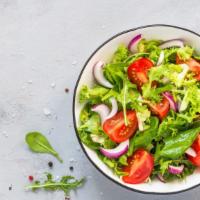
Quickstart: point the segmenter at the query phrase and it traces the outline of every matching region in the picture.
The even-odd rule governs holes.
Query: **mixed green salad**
[[[188,44],[182,39],[176,39],[165,41],[159,39],[147,40],[140,34],[134,37],[128,45],[120,44],[111,58],[109,62],[97,61],[94,65],[93,74],[96,81],[95,85],[90,89],[87,85],[83,85],[79,94],[79,100],[84,106],[80,114],[80,125],[78,129],[79,136],[82,142],[97,153],[99,157],[116,175],[120,176],[125,183],[133,184],[144,183],[151,179],[156,178],[163,182],[167,182],[176,179],[182,179],[193,173],[196,167],[200,167],[200,62],[200,58],[194,48]]]

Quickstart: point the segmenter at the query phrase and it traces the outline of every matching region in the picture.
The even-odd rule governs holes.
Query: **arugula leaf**
[[[53,148],[50,144],[45,136],[38,132],[31,132],[27,134],[25,138],[26,142],[31,150],[34,152],[39,153],[46,153],[51,154],[57,158],[60,162],[64,162],[63,161],[60,157],[59,155]]]
[[[84,178],[79,180],[77,180],[72,176],[63,176],[60,181],[56,182],[58,181],[53,180],[53,176],[49,173],[46,174],[47,179],[42,183],[41,183],[38,181],[36,181],[32,184],[26,187],[26,189],[33,189],[31,190],[35,191],[42,188],[46,190],[52,191],[59,190],[63,191],[66,194],[64,195],[68,195],[70,191],[75,189],[83,185],[83,184],[85,180]]]
[[[184,131],[179,132],[175,137],[169,137],[165,139],[164,140],[164,145],[160,152],[160,156],[163,157],[171,159],[176,159],[183,155],[185,152],[192,144],[196,138],[200,131],[200,127],[196,127],[198,128],[191,129]]]

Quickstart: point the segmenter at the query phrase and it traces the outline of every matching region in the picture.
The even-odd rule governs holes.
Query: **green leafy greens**
[[[35,191],[39,189],[43,189],[51,191],[60,190],[64,192],[66,196],[67,195],[68,195],[71,190],[74,190],[79,187],[82,186],[85,180],[83,179],[77,180],[72,176],[64,176],[59,180],[61,181],[55,181],[53,178],[52,174],[48,173],[46,175],[46,179],[42,184],[40,181],[36,181],[32,184],[26,187],[26,189],[33,189],[31,190]]]
[[[63,161],[60,157],[59,155],[53,148],[50,144],[45,136],[38,132],[31,132],[27,134],[25,139],[27,144],[28,144],[29,148],[34,152],[39,153],[44,153],[51,154],[57,158],[60,162],[64,162]]]

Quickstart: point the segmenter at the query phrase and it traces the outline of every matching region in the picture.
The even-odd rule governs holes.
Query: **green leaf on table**
[[[84,178],[80,179],[81,180],[77,180],[72,176],[63,176],[59,181],[55,181],[53,178],[52,174],[48,173],[46,175],[46,179],[42,184],[40,181],[36,181],[32,184],[26,187],[26,189],[33,189],[31,190],[35,191],[42,188],[49,191],[53,191],[60,190],[64,192],[66,196],[67,195],[68,195],[70,191],[76,189],[76,188],[81,186],[84,182]]]
[[[57,158],[60,162],[64,162],[63,161],[60,157],[59,155],[53,148],[47,139],[44,135],[38,132],[31,132],[27,134],[25,138],[26,142],[31,150],[34,152],[39,153],[44,153],[51,154]]]

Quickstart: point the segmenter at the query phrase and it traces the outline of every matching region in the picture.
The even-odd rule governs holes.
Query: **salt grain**
[[[47,108],[44,108],[43,111],[44,115],[49,116],[51,115],[51,110]]]
[[[5,130],[4,132],[3,130],[2,135],[7,138],[8,136],[7,132]]]
[[[70,158],[69,161],[71,163],[73,163],[77,161],[73,158]]]
[[[104,193],[102,192],[98,193],[102,196]]]
[[[76,65],[77,63],[77,61],[75,59],[72,63],[72,65]]]
[[[32,80],[27,80],[29,81],[26,83],[31,84],[34,82]]]
[[[55,88],[56,87],[56,83],[54,82],[51,83],[51,88]]]

